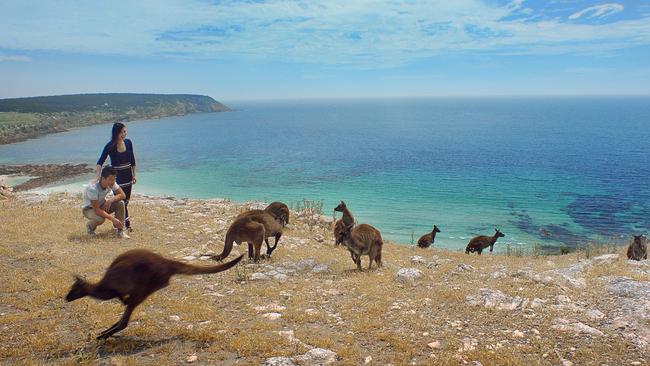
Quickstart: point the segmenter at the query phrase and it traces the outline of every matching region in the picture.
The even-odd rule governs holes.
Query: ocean
[[[330,215],[340,200],[344,200],[359,223],[368,223],[379,229],[385,239],[409,245],[436,225],[441,229],[434,246],[462,250],[470,238],[478,234],[492,235],[497,227],[507,236],[498,240],[495,249],[502,250],[508,246],[574,247],[592,242],[626,243],[632,234],[650,232],[650,97],[502,97],[498,98],[451,98],[322,100],[231,103],[232,112],[199,114],[127,123],[127,137],[134,142],[139,180],[133,192],[191,198],[229,198],[233,200],[282,201],[292,206],[304,200],[322,203],[324,215]],[[0,147],[0,163],[86,163],[94,165],[110,134],[110,125],[98,125]],[[67,182],[64,188],[79,189],[84,181]]]

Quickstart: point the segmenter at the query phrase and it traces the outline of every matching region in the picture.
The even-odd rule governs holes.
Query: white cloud
[[[258,60],[295,63],[312,63],[351,68],[375,68],[402,65],[418,59],[449,53],[474,51],[498,53],[539,54],[595,52],[650,44],[650,21],[648,17],[605,24],[577,24],[528,16],[531,10],[523,7],[524,1],[516,0],[500,7],[480,0],[419,0],[406,2],[361,0],[297,1],[270,0],[266,2],[227,0],[220,1],[142,0],[137,2],[124,1],[96,2],[7,1],[0,4],[0,49],[57,51],[93,54],[110,54],[143,57],[183,57],[199,59]],[[609,10],[583,10],[581,15],[605,16],[613,12],[612,4],[604,4],[610,6]]]
[[[594,6],[586,8],[578,12],[572,14],[567,18],[574,20],[579,18],[587,14],[590,18],[596,18],[594,17],[603,18],[614,14],[624,10],[624,6],[620,4],[614,3],[608,3]]]
[[[29,57],[20,55],[0,55],[0,62],[8,61],[19,62],[29,62],[33,60]]]

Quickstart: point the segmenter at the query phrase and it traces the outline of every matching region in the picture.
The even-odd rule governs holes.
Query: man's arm
[[[114,192],[114,196],[106,199],[104,206],[108,208],[111,204],[115,202],[119,202],[120,200],[124,200],[126,199],[126,195],[119,185],[116,190]]]
[[[111,221],[113,221],[113,217],[101,207],[99,205],[99,201],[95,200],[91,200],[91,206],[94,210],[94,213],[98,216],[102,217]],[[109,205],[105,206],[108,207],[108,206]]]

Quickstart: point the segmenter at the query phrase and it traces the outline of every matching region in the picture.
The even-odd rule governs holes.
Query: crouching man
[[[107,166],[102,169],[99,180],[93,180],[84,188],[83,199],[84,201],[82,211],[83,215],[89,220],[86,224],[86,229],[89,236],[94,236],[96,227],[108,220],[111,221],[116,230],[116,236],[128,239],[128,234],[124,231],[125,205],[124,200],[126,196],[124,192],[116,182],[116,170],[110,166]],[[108,193],[112,191],[114,195],[107,198]],[[115,212],[115,217],[110,215]]]

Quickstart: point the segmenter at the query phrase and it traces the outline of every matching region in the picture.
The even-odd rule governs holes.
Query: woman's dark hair
[[[111,133],[110,150],[116,148],[118,140],[118,138],[121,132],[125,127],[124,123],[119,122],[117,122],[113,124]]]

